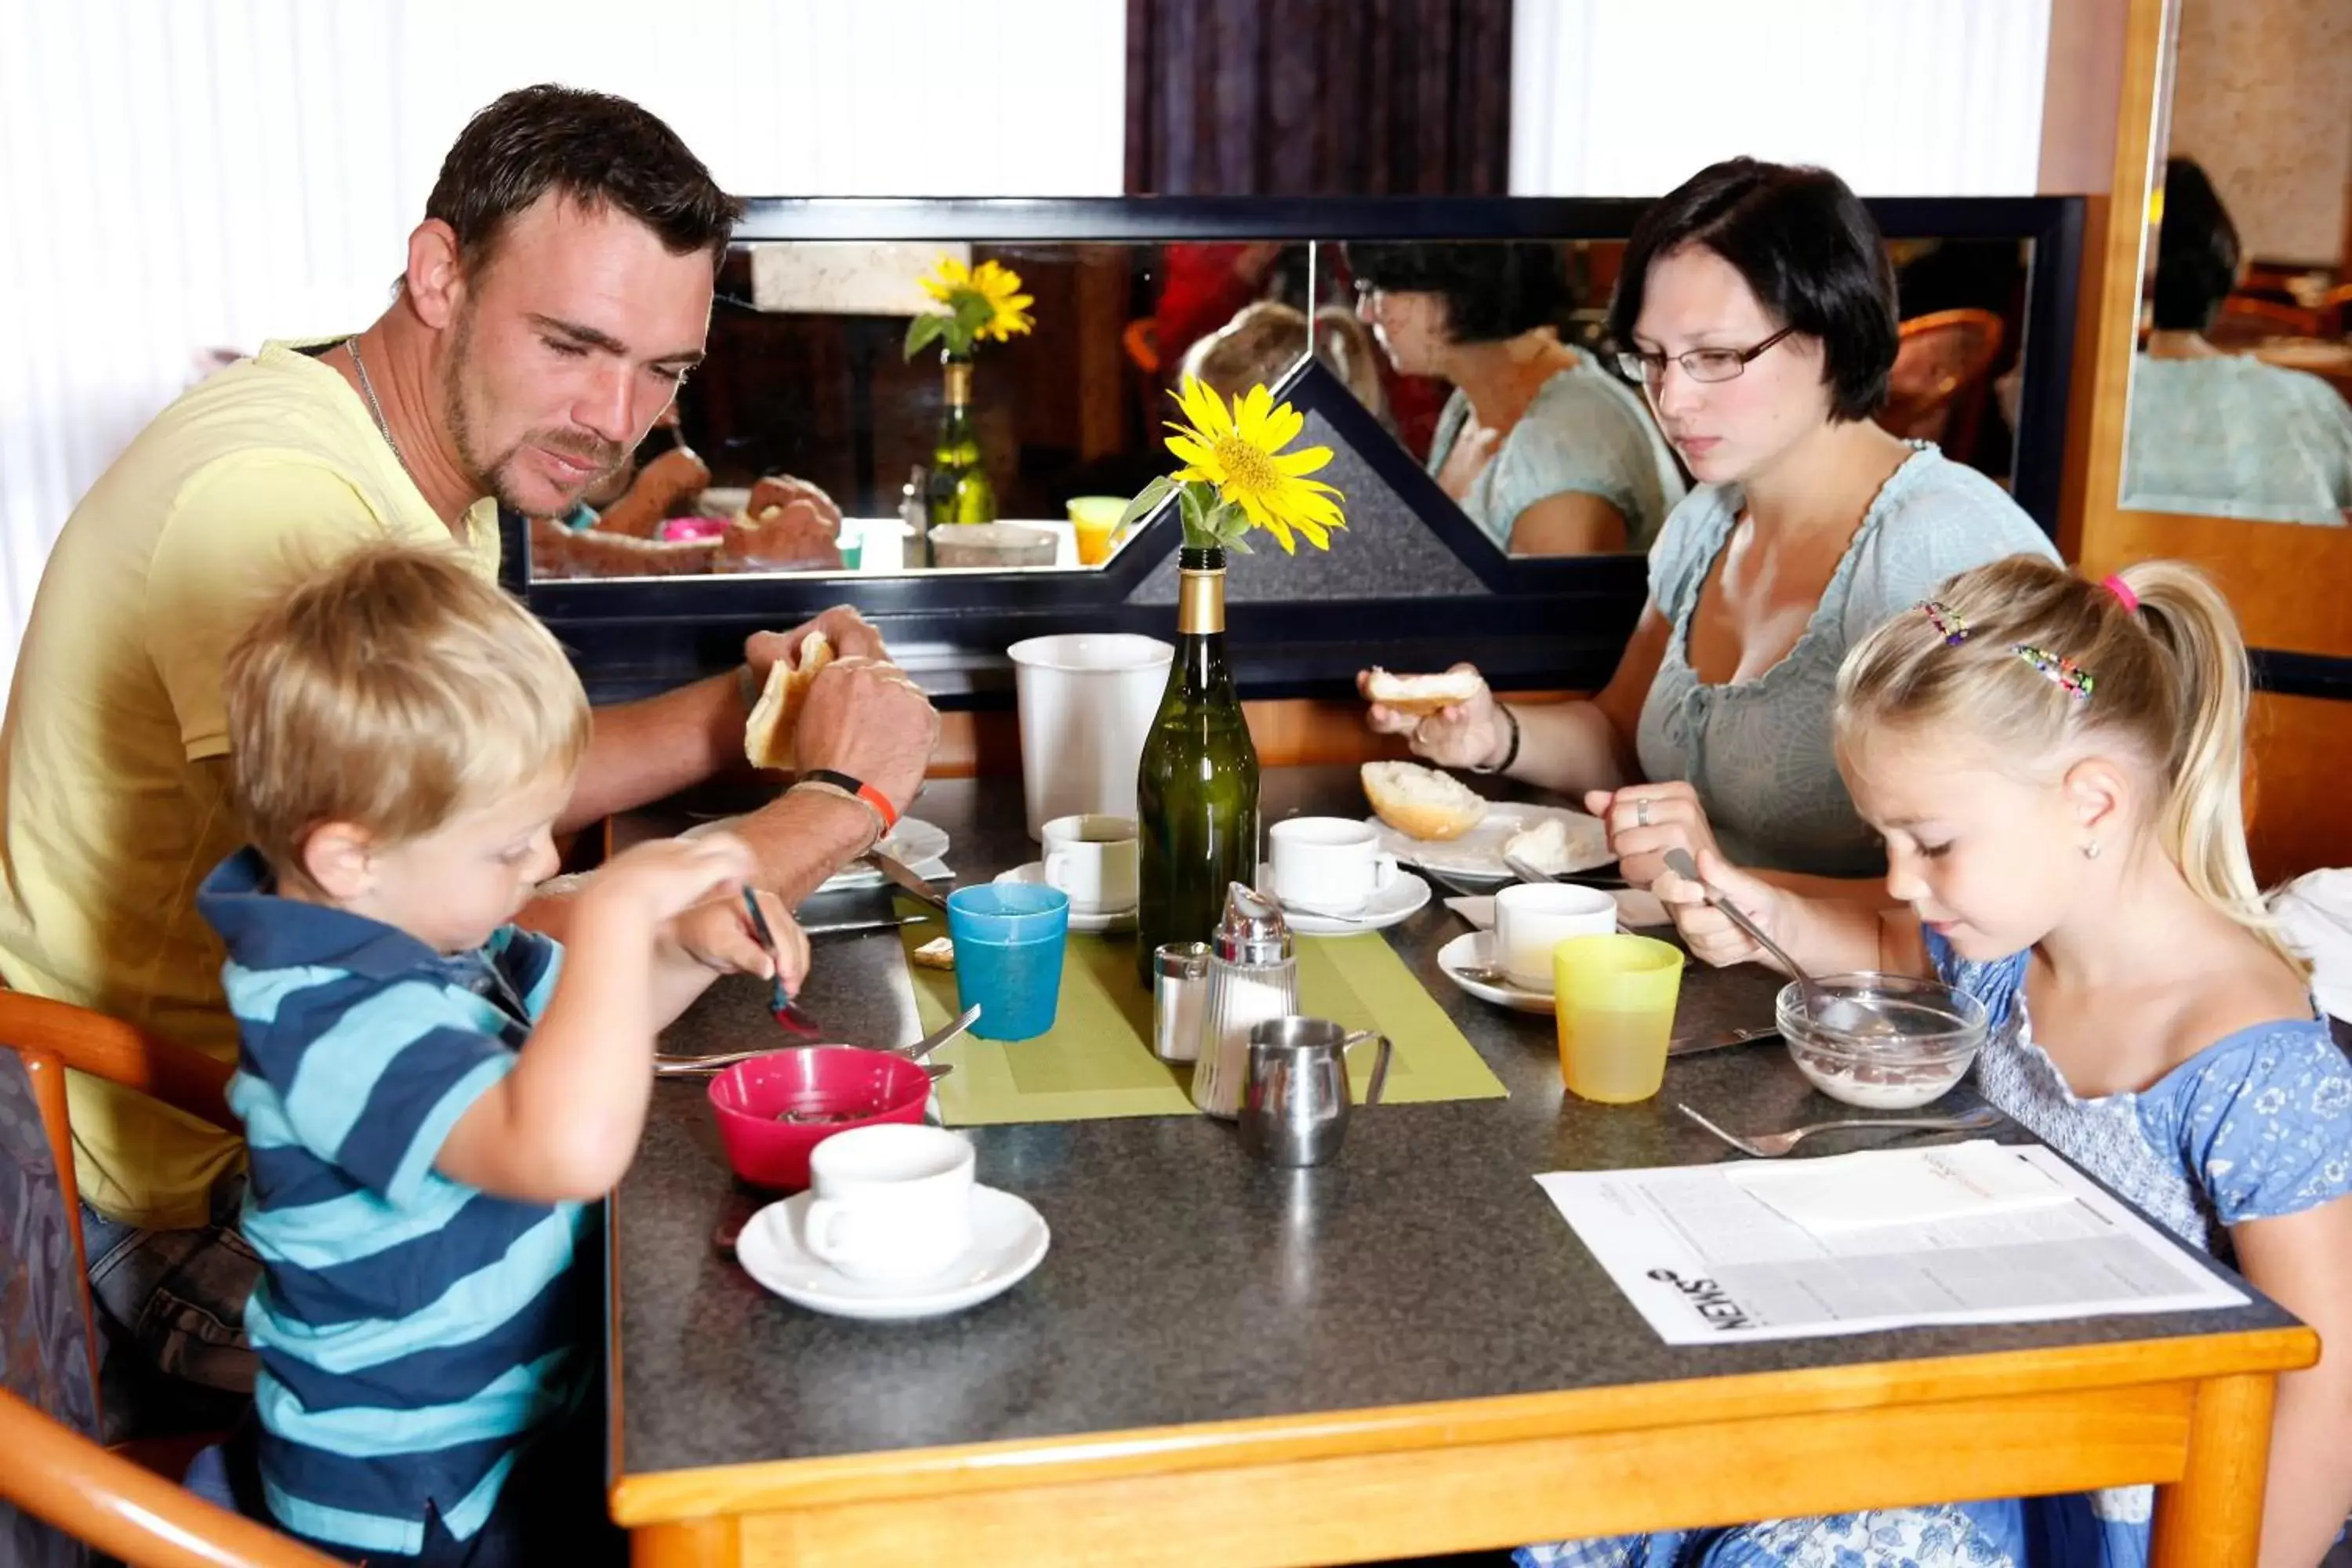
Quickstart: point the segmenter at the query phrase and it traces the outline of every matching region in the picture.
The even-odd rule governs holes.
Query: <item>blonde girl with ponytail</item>
[[[1862,816],[1886,841],[1888,910],[1803,898],[1702,854],[1701,879],[1748,910],[1812,973],[1874,969],[1937,975],[1984,1001],[1993,1027],[1973,1069],[1982,1097],[2319,1329],[2324,1359],[2279,1384],[2261,1557],[2265,1568],[2317,1563],[2352,1510],[2352,1073],[2307,994],[2305,966],[2267,915],[2248,861],[2241,795],[2250,685],[2245,650],[2225,600],[2199,572],[2175,563],[2146,563],[2096,584],[2039,558],[2016,556],[1964,572],[1855,645],[1841,667],[1834,713],[1837,763]],[[2056,1531],[2068,1563],[2144,1563],[2148,1532],[2145,1489],[2119,1494],[2002,1501],[1743,1527],[1701,1561],[1779,1562],[1772,1541],[1862,1542],[1925,1511],[1994,1547]],[[1688,881],[1669,874],[1656,885],[1695,954],[1717,964],[1764,958]]]

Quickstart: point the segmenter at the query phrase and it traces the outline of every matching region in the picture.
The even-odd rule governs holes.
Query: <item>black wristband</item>
[[[1505,773],[1514,764],[1520,750],[1522,732],[1517,715],[1508,705],[1497,703],[1497,707],[1508,727],[1509,738],[1506,752],[1500,763],[1491,767],[1474,765],[1469,771],[1482,774],[1492,774]]]

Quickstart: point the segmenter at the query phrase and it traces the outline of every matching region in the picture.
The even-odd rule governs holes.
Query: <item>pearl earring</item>
[[[2081,853],[2087,859],[2097,859],[2101,851],[2101,844],[2094,839],[2081,846]]]

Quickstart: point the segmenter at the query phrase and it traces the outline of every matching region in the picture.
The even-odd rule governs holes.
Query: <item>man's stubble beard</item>
[[[487,458],[479,452],[474,419],[467,395],[471,345],[473,308],[469,302],[458,314],[443,377],[444,415],[458,460],[475,493],[494,497],[500,507],[527,515],[563,515],[618,470],[629,457],[629,447],[597,440],[583,442],[565,433],[528,434],[494,458]],[[512,471],[522,447],[532,444],[544,445],[563,453],[600,463],[600,469],[569,493],[564,506],[554,514],[544,513],[519,499]]]

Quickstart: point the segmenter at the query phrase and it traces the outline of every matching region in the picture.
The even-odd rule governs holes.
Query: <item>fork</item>
[[[1780,1132],[1745,1137],[1727,1131],[1685,1103],[1677,1103],[1677,1110],[1692,1121],[1735,1149],[1752,1157],[1769,1159],[1788,1155],[1801,1140],[1816,1132],[1848,1129],[1887,1129],[1911,1131],[1974,1131],[1992,1128],[2002,1120],[2000,1112],[1986,1106],[1954,1116],[1932,1118],[1885,1118],[1834,1121],[1806,1125]]]

